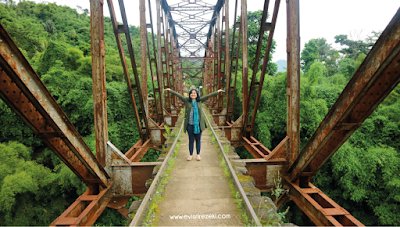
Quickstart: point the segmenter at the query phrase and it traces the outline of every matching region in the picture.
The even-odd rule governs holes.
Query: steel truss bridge
[[[180,0],[175,1],[157,0],[155,6],[144,0],[139,0],[140,16],[140,57],[134,54],[123,0],[118,0],[122,23],[117,23],[113,0],[107,0],[108,6],[133,111],[136,117],[135,122],[140,134],[140,140],[124,153],[118,150],[108,139],[106,82],[103,7],[104,1],[90,0],[91,45],[95,133],[96,137],[96,158],[1,24],[0,31],[0,97],[67,166],[88,186],[88,190],[82,195],[59,217],[50,225],[92,225],[107,206],[116,209],[126,217],[125,205],[130,197],[146,193],[145,181],[152,177],[152,170],[161,162],[139,162],[150,148],[159,150],[159,146],[165,144],[164,125],[175,126],[179,112],[183,105],[181,101],[167,92],[163,93],[164,88],[170,88],[180,93],[185,91],[183,81],[192,78],[200,79],[207,94],[222,88],[227,92],[210,99],[207,105],[215,122],[234,146],[244,146],[254,158],[245,162],[249,170],[247,174],[254,178],[256,187],[264,193],[276,187],[268,181],[279,172],[284,175],[285,186],[291,190],[278,199],[278,206],[292,199],[316,225],[363,225],[347,211],[333,201],[320,190],[310,183],[311,179],[324,164],[358,128],[400,81],[400,10],[396,13],[374,46],[304,148],[300,151],[300,45],[299,0],[287,0],[287,136],[274,148],[267,148],[252,136],[281,0],[265,0],[254,66],[248,64],[247,9],[247,0],[233,0],[218,0],[215,5],[201,0]],[[243,110],[239,118],[234,119],[233,112],[235,91],[239,67],[241,63]],[[154,98],[148,99],[147,76],[152,76]],[[125,36],[129,57],[125,57],[121,36]],[[229,12],[234,7],[234,24],[229,24]],[[268,38],[266,49],[262,49],[262,39],[266,34]],[[255,75],[260,64],[262,69],[261,76],[258,80]],[[137,59],[140,61],[141,73],[136,72]],[[127,61],[131,61],[133,76],[129,72]],[[267,21],[268,11],[272,12],[271,20]],[[249,66],[254,69],[251,76],[248,72]],[[228,31],[233,26],[232,34]]]

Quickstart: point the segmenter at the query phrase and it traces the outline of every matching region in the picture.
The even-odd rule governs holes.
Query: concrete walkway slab
[[[164,200],[160,202],[158,207],[160,211],[157,215],[158,226],[239,226],[243,224],[240,221],[240,212],[237,208],[228,180],[220,164],[221,160],[218,154],[219,152],[214,145],[210,143],[209,129],[206,129],[203,133],[201,141],[201,161],[196,161],[196,155],[193,155],[193,161],[186,161],[189,154],[187,133],[183,135],[180,149],[178,151],[178,157],[175,161],[175,165],[170,174],[171,180],[165,187],[164,196]],[[195,149],[194,154],[197,154]]]

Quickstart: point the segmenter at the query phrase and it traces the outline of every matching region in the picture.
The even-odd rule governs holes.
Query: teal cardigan
[[[188,97],[185,97],[178,93],[172,90],[170,90],[171,94],[175,95],[176,96],[185,103],[185,113],[184,128],[184,132],[186,132],[189,119],[189,117],[190,111],[193,106],[192,102],[191,101],[190,102]],[[203,115],[202,108],[202,103],[211,97],[212,97],[218,94],[218,90],[214,92],[209,94],[205,96],[200,98],[200,102],[197,102],[198,107],[199,111],[199,116],[200,130],[203,131],[205,130],[206,126],[205,119]]]

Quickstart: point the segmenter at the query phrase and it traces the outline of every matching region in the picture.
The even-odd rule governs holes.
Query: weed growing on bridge
[[[177,158],[177,151],[179,150],[180,146],[180,142],[179,142],[173,152],[171,157],[168,160],[168,165],[165,171],[161,181],[153,198],[148,210],[149,210],[143,222],[144,227],[145,226],[153,226],[157,225],[158,220],[157,216],[160,210],[158,208],[159,203],[164,200],[163,196],[165,189],[165,187],[169,182],[171,178],[169,174],[171,174],[170,173],[174,167],[175,163],[175,159]]]
[[[171,130],[169,126],[166,124],[164,125],[165,131],[166,132],[162,135],[165,137],[166,141],[171,133]]]
[[[220,165],[222,168],[226,177],[227,177],[229,186],[235,202],[240,213],[240,218],[241,222],[245,224],[245,226],[253,226],[255,225],[252,220],[250,223],[249,220],[243,206],[243,200],[240,194],[236,189],[232,181],[232,176],[230,171],[229,170],[223,155],[222,153],[219,153],[220,161],[221,159]],[[218,151],[220,148],[217,143],[217,140],[212,131],[211,129],[208,134],[211,136],[212,142]],[[228,154],[228,153],[230,146],[225,144],[222,148],[224,153]],[[208,119],[212,119],[210,114],[206,111],[206,116]],[[221,137],[217,132],[215,132],[216,136]],[[207,126],[210,128],[213,126],[209,125]]]
[[[224,146],[223,144],[223,149],[226,154],[228,154],[228,153],[230,146],[225,144]]]
[[[276,179],[274,179],[274,181],[275,189],[271,189],[271,195],[275,197],[275,199],[274,204],[277,205],[278,200],[281,195],[288,192],[288,190],[284,189],[282,186],[281,181],[282,183],[282,178],[279,171],[278,170],[278,175]],[[268,221],[266,222],[266,226],[277,226],[277,225],[281,226],[281,222],[284,220],[285,216],[288,212],[290,207],[288,206],[286,210],[283,212],[274,212],[276,214],[269,214]],[[263,208],[269,212],[273,212],[274,210],[270,207],[266,207],[265,204]]]
[[[240,218],[243,224],[244,222],[246,226],[251,226],[251,222],[250,224],[246,213],[243,209],[242,199],[239,192],[235,189],[234,185],[231,178],[232,177],[230,171],[229,171],[223,156],[222,154],[219,154],[219,156],[221,160],[220,165],[223,169],[224,173],[228,180],[229,186],[231,190],[232,195],[234,196],[234,200],[237,205],[237,207],[240,212],[241,217]]]
[[[170,158],[167,160],[168,164],[166,168],[163,176],[160,182],[154,195],[148,210],[148,212],[145,217],[143,223],[144,226],[156,226],[158,222],[158,217],[157,219],[158,214],[160,211],[158,207],[160,202],[164,200],[163,195],[164,195],[165,187],[169,182],[171,178],[169,173],[173,170],[175,163],[175,161],[178,156],[178,151],[180,148],[180,143],[182,142],[182,138],[178,138],[178,141],[172,153]],[[177,133],[172,133],[176,139]]]

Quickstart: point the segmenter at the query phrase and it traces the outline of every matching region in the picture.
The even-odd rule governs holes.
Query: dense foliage
[[[48,89],[80,133],[94,153],[95,151],[94,123],[91,70],[90,40],[90,20],[87,9],[79,13],[75,9],[50,3],[37,4],[27,1],[22,1],[17,4],[13,1],[0,1],[0,21],[32,65]],[[86,187],[72,171],[32,133],[30,129],[12,112],[4,102],[0,100],[0,169],[0,224],[5,225],[17,225],[21,226],[32,225],[48,225],[56,218],[81,194],[85,191]],[[111,23],[109,18],[105,18],[105,32],[108,120],[110,141],[122,151],[127,151],[139,138],[132,107],[129,97]],[[124,225],[122,216],[114,210],[108,208],[96,224],[119,225]],[[135,55],[139,57],[139,31],[137,27],[131,26],[130,31],[133,39]],[[145,158],[157,156],[157,151],[151,151]],[[125,55],[129,56],[127,49]]]
[[[365,225],[400,225],[400,113],[400,87],[396,87],[383,102],[348,140],[322,168],[311,181],[336,202],[342,206]],[[301,55],[301,61],[303,73],[301,73],[301,100],[300,125],[301,148],[303,148],[338,97],[345,86],[362,62],[372,45],[369,40],[375,40],[379,34],[375,32],[364,41],[360,40],[355,41],[348,39],[346,35],[335,36],[336,42],[341,44],[343,48],[339,50],[333,49],[324,38],[313,39],[306,43]],[[286,113],[287,109],[286,100],[286,73],[277,73],[273,75],[267,75],[263,88],[253,136],[266,146],[272,149],[286,136]],[[288,221],[301,225],[313,225],[302,211],[296,207],[291,209],[287,216]],[[239,87],[236,94],[241,94],[241,77],[239,77]],[[237,101],[241,104],[241,97],[236,97]],[[241,151],[241,156],[246,157],[245,153]],[[290,206],[296,206],[291,202]]]
[[[56,100],[63,109],[91,149],[95,152],[90,47],[90,22],[87,10],[77,10],[51,3],[38,4],[24,0],[16,4],[13,0],[0,1],[0,20],[32,65]],[[400,87],[397,87],[323,167],[313,179],[314,184],[366,225],[400,225]],[[0,99],[0,217],[0,224],[5,225],[48,225],[57,217],[81,194],[85,191],[86,187],[58,157],[48,150],[24,123]],[[374,32],[365,40],[353,40],[344,35],[335,36],[335,42],[343,45],[340,50],[334,50],[325,38],[313,39],[306,43],[301,55],[302,72],[301,79],[301,147],[304,146],[365,57],[379,33]],[[112,28],[109,18],[105,18],[105,33],[108,119],[110,141],[122,151],[127,150],[139,139]],[[272,61],[275,42],[272,48],[254,130],[254,136],[267,147],[273,149],[286,135],[286,72],[277,73],[276,65]],[[262,11],[248,13],[249,61],[249,81],[252,73]],[[239,60],[234,110],[235,120],[242,112],[242,85],[241,62]],[[108,208],[99,219],[97,225],[123,225],[120,214]],[[287,217],[288,221],[301,225],[310,224],[309,219],[296,208],[291,208]],[[130,26],[135,56],[139,56],[139,28]],[[158,151],[150,150],[143,160],[150,160],[158,155]],[[189,85],[201,85],[198,79],[193,79]],[[148,82],[149,93],[153,93],[151,78]],[[261,66],[258,66],[256,76],[260,76]],[[128,59],[129,70],[132,76],[132,70]],[[246,152],[241,152],[242,157],[246,156]],[[122,36],[122,43],[126,42]],[[267,42],[263,42],[264,49]],[[128,51],[124,50],[128,58]]]

